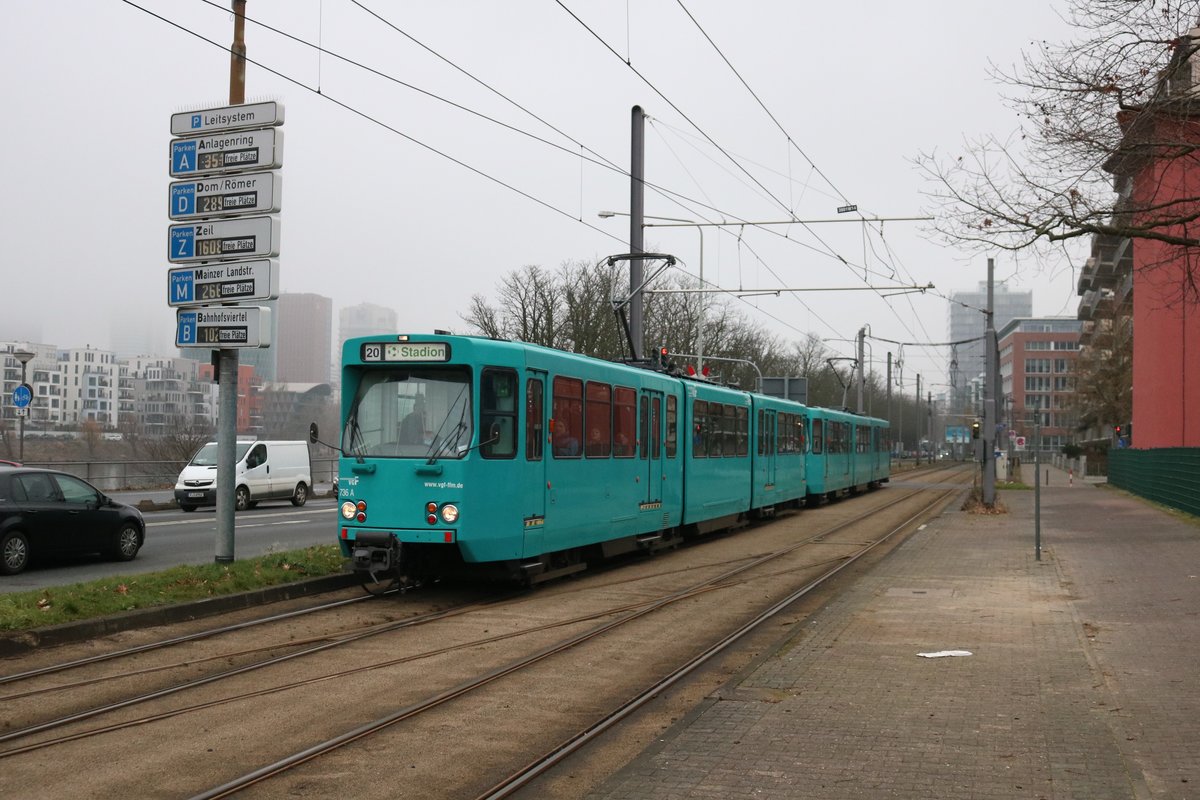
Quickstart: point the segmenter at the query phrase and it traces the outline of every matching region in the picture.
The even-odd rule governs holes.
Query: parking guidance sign
[[[176,220],[218,216],[273,213],[279,211],[281,178],[278,172],[261,172],[218,176],[171,183],[169,190],[169,217]]]
[[[275,168],[281,166],[283,135],[281,130],[271,128],[263,130],[233,131],[191,138],[172,140],[170,144],[170,176],[175,177],[191,177],[200,175]]]
[[[168,305],[174,307],[190,306],[211,303],[254,301],[275,299],[279,292],[279,276],[278,261],[271,259],[207,264],[170,269],[168,275]]]
[[[276,101],[259,102],[172,114],[170,122],[171,134],[176,135],[191,133],[199,133],[211,130],[226,130],[244,128],[257,128],[281,125],[284,121],[284,106]]]
[[[273,257],[279,254],[279,220],[274,217],[263,216],[234,219],[204,221],[169,226],[169,244],[168,261],[172,263],[225,260],[239,258]]]
[[[257,306],[217,306],[183,309],[177,310],[176,347],[231,348],[264,347],[271,344],[271,313],[269,308]]]

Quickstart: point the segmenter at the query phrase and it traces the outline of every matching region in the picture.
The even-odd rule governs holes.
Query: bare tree
[[[1107,438],[1108,433],[1104,428],[1111,423],[1123,424],[1132,418],[1133,359],[1132,354],[1132,325],[1128,316],[1105,320],[1104,328],[1093,336],[1098,344],[1081,349],[1076,367],[1077,379],[1072,410],[1077,416],[1077,429],[1081,432],[1100,432],[1100,438]]]
[[[1192,225],[1200,214],[1200,195],[1181,186],[1144,186],[1132,193],[1129,180],[1145,166],[1148,158],[1196,166],[1200,139],[1200,72],[1192,62],[1200,43],[1197,30],[1200,0],[1071,0],[1067,16],[1079,38],[1064,44],[1038,43],[1011,72],[994,71],[994,77],[1014,92],[1007,101],[1023,120],[1020,131],[1007,138],[987,136],[967,145],[962,155],[921,154],[916,163],[931,185],[928,192],[937,213],[936,230],[953,243],[1027,252],[1043,257],[1063,254],[1062,245],[1085,236],[1106,235],[1169,245],[1161,260],[1188,261],[1179,297],[1196,297],[1195,255],[1200,254],[1200,228]]]

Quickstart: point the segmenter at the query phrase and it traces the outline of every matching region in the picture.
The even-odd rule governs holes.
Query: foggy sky
[[[701,220],[831,219],[847,200],[868,216],[918,216],[927,205],[911,160],[921,151],[958,152],[966,140],[989,133],[1007,137],[1019,123],[987,76],[988,63],[1010,66],[1035,39],[1062,40],[1068,31],[1044,0],[830,4],[779,0],[743,3],[685,0],[687,8],[737,71],[736,75],[675,1],[565,3],[590,30],[553,2],[364,3],[426,48],[346,0],[248,0],[247,15],[326,49],[327,54],[250,23],[246,35],[248,55],[282,74],[248,66],[246,100],[279,99],[286,108],[282,201],[281,289],[330,296],[336,309],[366,301],[395,308],[404,331],[468,330],[461,318],[474,292],[492,295],[501,275],[532,263],[547,267],[627,252],[628,220],[597,218],[599,210],[629,211],[630,108],[639,103],[652,118],[646,129],[646,179],[689,200],[646,191],[646,214]],[[111,346],[113,320],[150,327],[166,346],[173,340],[174,312],[166,302],[169,117],[179,111],[226,105],[232,14],[197,0],[138,0],[138,5],[218,43],[210,44],[121,0],[67,3],[6,3],[0,49],[6,129],[0,155],[0,340],[34,338],[64,346]],[[862,285],[892,275],[901,283],[934,283],[941,294],[974,289],[986,276],[986,260],[928,240],[917,222],[894,222],[870,237],[856,224],[705,230],[705,279],[725,289]],[[790,342],[814,332],[843,356],[860,326],[893,341],[946,341],[947,302],[932,295],[884,299],[867,292],[823,293],[735,300],[738,310]],[[1035,314],[1073,314],[1076,300],[1071,270],[1049,271],[997,254],[997,276],[1017,290],[1033,290]],[[648,228],[645,249],[673,253],[696,275],[700,240],[694,228]],[[905,349],[909,373],[945,374],[944,348]],[[555,144],[557,148],[442,102],[441,97]],[[872,344],[872,368],[882,372],[889,344]],[[544,120],[540,121],[477,83],[482,81]],[[340,54],[380,73],[370,73],[328,54]]]

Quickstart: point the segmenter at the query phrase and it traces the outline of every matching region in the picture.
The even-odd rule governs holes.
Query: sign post
[[[170,183],[168,217],[177,223],[168,227],[168,262],[182,265],[168,271],[168,305],[177,309],[176,346],[218,350],[217,376],[219,387],[215,562],[226,563],[234,561],[235,462],[239,358],[239,348],[271,346],[271,309],[239,302],[273,300],[279,293],[279,220],[282,152],[284,109],[277,101],[245,104],[245,0],[233,0],[234,40],[231,48],[229,106],[172,114],[170,152],[169,175],[184,179]]]

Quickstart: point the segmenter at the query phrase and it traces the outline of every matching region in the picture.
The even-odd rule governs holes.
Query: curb
[[[42,628],[0,633],[0,657],[20,655],[39,648],[63,645],[134,629],[183,622],[274,602],[343,589],[361,584],[361,579],[353,574],[339,574],[181,604],[135,610],[115,615]]]

